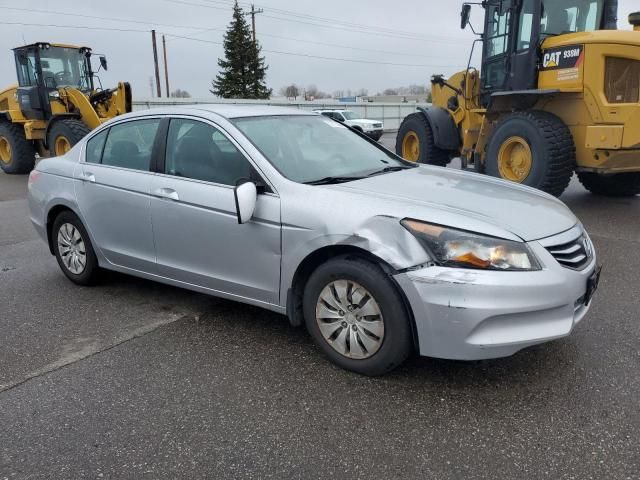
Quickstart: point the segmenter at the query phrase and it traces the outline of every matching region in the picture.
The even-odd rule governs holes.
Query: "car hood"
[[[386,200],[400,205],[395,210],[399,217],[408,217],[491,235],[509,237],[507,231],[527,242],[551,236],[568,230],[578,223],[576,217],[562,202],[547,194],[537,190],[490,177],[445,168],[421,166],[413,169],[378,176],[330,187],[334,189],[375,197],[379,201]]]

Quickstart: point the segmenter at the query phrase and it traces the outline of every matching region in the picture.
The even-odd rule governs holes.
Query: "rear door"
[[[153,182],[151,208],[159,274],[169,278],[234,296],[256,300],[264,303],[277,304],[279,299],[281,246],[280,199],[274,192],[265,192],[258,195],[257,206],[253,219],[246,224],[238,224],[233,187],[244,181],[261,179],[256,169],[234,141],[220,128],[202,120],[186,117],[171,119],[168,129],[165,160]]]
[[[116,124],[92,137],[86,144],[85,161],[80,163],[76,171],[76,193],[83,218],[97,246],[110,263],[115,265],[150,273],[155,272],[155,254],[150,210],[151,164],[152,153],[161,118],[143,118]]]

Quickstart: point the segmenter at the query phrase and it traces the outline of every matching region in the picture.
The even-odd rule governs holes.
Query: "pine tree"
[[[232,21],[227,30],[224,37],[224,43],[225,59],[217,59],[221,71],[212,82],[211,93],[223,98],[266,99],[270,98],[272,90],[267,88],[265,81],[266,73],[268,67],[265,63],[265,58],[260,56],[261,48],[257,42],[253,42],[252,33],[241,8],[235,2]]]

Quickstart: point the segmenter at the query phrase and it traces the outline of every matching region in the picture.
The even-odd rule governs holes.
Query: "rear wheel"
[[[610,175],[605,175],[589,172],[579,172],[578,177],[583,186],[592,193],[598,195],[616,197],[623,197],[634,196],[640,194],[640,173],[636,172]]]
[[[76,119],[63,119],[55,122],[49,131],[47,143],[51,156],[60,156],[65,154],[77,143],[91,131],[83,122]]]
[[[307,328],[318,345],[332,361],[343,368],[367,375],[379,375],[390,371],[403,363],[410,353],[412,348],[410,320],[402,299],[395,286],[388,277],[377,265],[359,258],[341,257],[333,259],[322,265],[312,274],[305,287],[303,305]]]
[[[547,112],[532,111],[513,113],[502,120],[495,129],[487,147],[486,174],[539,189],[556,196],[560,196],[568,186],[575,167],[575,145],[570,131],[561,119]]]
[[[432,129],[428,121],[422,113],[415,113],[406,117],[402,123],[397,135],[396,146],[396,153],[406,160],[419,163],[445,167],[451,160],[450,152],[441,149],[436,146]]]
[[[88,235],[80,219],[73,212],[65,211],[58,215],[54,221],[51,234],[51,241],[53,245],[53,250],[59,265],[64,274],[73,282],[80,285],[90,285],[94,283],[99,272],[99,268],[96,256]]]
[[[22,125],[6,122],[0,122],[0,166],[5,173],[10,174],[24,174],[28,173],[34,168],[35,162],[35,149],[32,142],[26,139],[24,129]]]

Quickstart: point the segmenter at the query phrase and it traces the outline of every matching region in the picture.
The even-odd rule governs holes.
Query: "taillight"
[[[41,175],[39,171],[35,170],[32,170],[29,175],[28,182],[28,186],[30,186],[36,182],[40,176]]]

